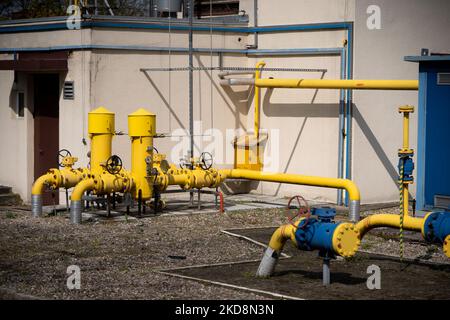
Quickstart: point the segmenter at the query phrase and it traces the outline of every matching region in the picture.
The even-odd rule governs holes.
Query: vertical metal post
[[[194,131],[193,108],[193,26],[194,4],[194,0],[189,0],[189,60],[189,125],[190,143],[190,147],[189,154],[192,165],[191,164],[191,169],[193,169],[193,164],[192,160],[194,156]],[[193,192],[190,192],[190,198],[191,206],[193,203]]]
[[[258,27],[258,0],[254,0],[254,26],[255,28]],[[258,32],[255,32],[254,35],[254,48],[257,49],[258,47]]]
[[[106,199],[106,203],[107,217],[110,217],[111,215],[111,209],[110,196],[111,195],[107,194]]]
[[[345,90],[341,88],[340,92],[339,107],[339,123],[338,160],[338,178],[343,178],[344,155],[343,155],[345,135],[346,135],[345,130]],[[345,48],[342,48],[340,55],[341,62],[340,71],[340,79],[345,79],[345,61],[346,57],[345,52]],[[338,188],[337,193],[337,205],[343,205],[343,190]]]
[[[68,214],[70,212],[69,203],[69,199],[68,190],[66,187],[65,191],[66,201],[66,210]]]
[[[116,195],[114,191],[112,194],[112,207],[115,211],[116,207]]]
[[[323,262],[323,285],[326,286],[330,285],[330,258],[328,257],[324,257]]]
[[[189,0],[189,120],[190,142],[190,156],[192,160],[194,153],[194,134],[193,105],[193,26],[194,4],[194,0]]]
[[[218,204],[218,187],[216,187],[215,190],[215,207],[217,210]]]
[[[352,155],[352,107],[353,109],[352,100],[352,89],[347,89],[346,104],[346,152],[345,150],[346,155],[345,178],[348,179],[352,179],[351,169]],[[347,30],[347,38],[348,42],[346,48],[347,66],[347,70],[346,79],[352,79],[353,53],[353,24],[350,24]],[[349,206],[349,199],[348,192],[346,192],[345,204]]]
[[[138,215],[141,216],[142,214],[142,190],[139,190],[138,193]]]
[[[198,210],[201,210],[201,191],[202,190],[198,189]]]

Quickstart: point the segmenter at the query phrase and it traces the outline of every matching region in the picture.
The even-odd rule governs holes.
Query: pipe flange
[[[359,232],[352,223],[340,223],[336,228],[333,234],[332,242],[334,251],[341,256],[347,258],[351,257],[355,255],[359,247],[360,243],[360,234]]]
[[[450,258],[450,235],[447,235],[447,236],[444,241],[443,244],[443,251],[445,255],[449,258]]]

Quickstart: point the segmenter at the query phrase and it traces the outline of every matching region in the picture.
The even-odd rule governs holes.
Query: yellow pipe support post
[[[260,172],[251,170],[235,169],[225,169],[220,171],[220,173],[227,178],[244,179],[261,181],[274,182],[322,187],[341,189],[345,189],[349,194],[350,201],[349,212],[349,217],[350,221],[355,222],[359,221],[360,197],[359,189],[353,181],[346,179],[332,178],[300,175],[292,174],[278,173]]]
[[[366,90],[418,90],[419,85],[417,80],[341,80],[319,79],[255,79],[255,86],[262,88],[288,88],[333,89],[343,89]]]
[[[90,169],[92,173],[99,173],[103,172],[103,167],[106,163],[107,159],[111,156],[112,144],[112,140],[115,130],[115,122],[114,120],[115,114],[103,107],[100,107],[88,113],[88,133],[91,141],[90,152]]]
[[[129,134],[131,141],[131,173],[135,182],[135,186],[132,191],[134,199],[137,199],[140,192],[143,200],[146,200],[151,198],[153,194],[153,181],[151,176],[151,172],[153,157],[153,138],[156,133],[156,118],[154,114],[147,111],[147,110],[141,108],[136,111],[128,115],[128,122]]]
[[[260,120],[260,87],[256,86],[255,85],[254,92],[254,102],[255,106],[254,113],[254,134],[257,141],[259,140]],[[267,64],[263,61],[259,61],[256,65],[255,77],[255,81],[260,79],[262,70],[261,69]]]

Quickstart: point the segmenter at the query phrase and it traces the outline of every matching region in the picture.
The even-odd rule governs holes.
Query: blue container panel
[[[450,196],[450,85],[437,85],[437,72],[450,72],[449,68],[435,68],[431,67],[428,71],[427,76],[427,92],[425,113],[426,121],[425,153],[424,184],[424,207],[429,208],[434,207],[434,195]]]

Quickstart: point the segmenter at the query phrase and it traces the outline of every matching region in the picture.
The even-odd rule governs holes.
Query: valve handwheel
[[[72,156],[70,151],[66,149],[62,149],[58,151],[58,163],[59,167],[63,167],[64,166],[63,163],[64,158]]]
[[[111,155],[113,156],[109,157],[106,163],[106,169],[108,172],[109,173],[114,175],[115,174],[119,173],[122,169],[122,161],[120,157],[116,155]]]
[[[211,153],[207,152],[203,152],[200,156],[199,163],[200,167],[204,170],[208,170],[212,167],[213,163],[213,157]]]
[[[309,218],[311,214],[310,212],[310,208],[308,203],[302,196],[298,195],[297,195],[290,198],[288,203],[287,210],[287,217],[289,221],[289,223],[297,228],[294,223],[294,219],[298,217],[306,217],[305,221],[301,227],[302,228],[304,228],[308,223]],[[289,215],[291,208],[291,203],[295,200],[296,200],[298,204],[298,209],[296,214],[292,216]]]

